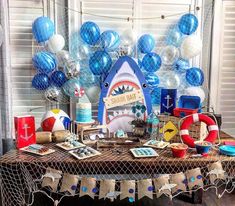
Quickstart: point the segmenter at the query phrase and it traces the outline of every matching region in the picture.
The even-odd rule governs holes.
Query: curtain
[[[4,154],[6,152],[13,147],[12,125],[12,102],[11,77],[10,73],[11,71],[10,64],[9,51],[10,53],[9,44],[9,40],[8,11],[8,1],[0,1],[0,6],[1,22],[0,20],[3,30],[3,42],[0,48],[0,118],[1,116],[0,123],[0,155]]]

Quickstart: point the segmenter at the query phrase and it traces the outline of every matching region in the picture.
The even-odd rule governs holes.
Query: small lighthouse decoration
[[[18,117],[14,117],[15,129],[16,140],[17,144],[16,145],[18,149],[25,147],[29,145],[34,144],[36,143],[35,126],[35,121],[33,116],[16,116]]]

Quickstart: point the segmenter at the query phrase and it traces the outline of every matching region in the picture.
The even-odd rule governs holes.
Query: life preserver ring
[[[180,136],[184,143],[188,145],[190,147],[195,147],[195,143],[194,145],[195,140],[189,135],[189,130],[187,129],[191,126],[190,125],[199,121],[203,122],[207,124],[209,133],[207,137],[203,140],[213,143],[214,143],[217,137],[218,133],[218,127],[215,123],[213,119],[206,115],[197,113],[189,116],[184,119],[183,122],[180,127]]]

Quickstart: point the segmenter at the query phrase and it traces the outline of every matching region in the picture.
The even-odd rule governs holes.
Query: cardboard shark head
[[[146,109],[144,116],[145,119],[151,111],[151,100],[150,93],[147,82],[135,60],[127,56],[123,56],[125,57],[120,57],[114,65],[106,78],[103,82],[101,88],[101,92],[99,104],[98,115],[98,119],[101,124],[106,124],[112,133],[120,129],[126,132],[132,132],[132,127],[130,123],[135,117],[131,109],[131,105],[126,105],[122,107],[118,107],[107,110],[104,102],[104,98],[112,96],[120,95],[128,92],[132,92],[136,90],[140,90],[143,95],[143,99],[141,103],[145,105]]]

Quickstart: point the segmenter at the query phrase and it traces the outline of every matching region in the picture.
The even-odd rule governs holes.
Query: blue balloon
[[[35,89],[39,90],[43,90],[47,89],[50,85],[49,77],[45,74],[41,73],[37,74],[36,74],[33,79],[32,81],[32,85]]]
[[[82,87],[84,87],[88,88],[92,86],[100,86],[100,80],[99,76],[95,76],[91,71],[90,69],[86,67],[82,67],[82,69],[80,71],[80,77],[79,81]]]
[[[42,16],[38,18],[33,22],[32,28],[32,32],[34,36],[34,37],[38,43],[44,42],[48,40],[54,34],[55,28],[54,23],[47,17]]]
[[[47,73],[47,74],[53,71],[56,67],[57,66],[56,59],[52,53],[44,51],[42,51],[37,53],[36,53],[32,59],[33,65],[39,72]]]
[[[91,70],[94,75],[99,75],[104,74],[108,72],[112,65],[112,60],[110,56],[107,52],[103,51],[96,51],[91,57],[89,61],[89,66]]]
[[[186,72],[187,69],[189,69],[189,61],[184,59],[178,59],[173,65],[174,70],[177,72]]]
[[[79,79],[75,78],[69,80],[63,85],[62,89],[63,88],[64,93],[68,96],[72,98],[77,98],[79,97],[80,89],[81,89],[80,86]]]
[[[60,87],[67,81],[66,74],[65,76],[64,72],[60,71],[56,71],[54,72],[53,72],[51,76],[51,80],[52,84],[53,84],[58,87]]]
[[[204,76],[203,71],[199,68],[193,67],[189,69],[188,69],[186,73],[186,79],[189,84],[193,86],[201,86],[203,84],[204,80]]]
[[[105,49],[107,51],[113,51],[119,47],[120,43],[120,38],[117,32],[110,30],[106,30],[108,31],[105,31],[101,34],[100,39],[101,43],[101,47]]]
[[[180,32],[181,32],[186,35],[189,35],[193,33],[197,30],[198,24],[198,20],[196,16],[192,14],[186,14],[184,15],[183,15],[180,19],[178,23],[178,25]]]
[[[157,105],[155,106],[160,105],[161,99],[161,89],[163,88],[158,87],[156,88],[154,88],[151,93],[150,96],[151,94],[151,101],[152,105]]]
[[[142,61],[142,65],[144,69],[148,72],[155,72],[160,68],[162,63],[161,58],[158,54],[151,52],[153,53],[149,53],[145,55]]]
[[[149,86],[149,87],[153,88],[158,86],[159,84],[159,79],[157,75],[153,73],[148,73],[145,78]]]
[[[167,45],[172,45],[176,47],[179,47],[181,45],[182,41],[182,34],[179,30],[178,28],[173,28],[175,29],[170,30],[166,37],[166,41]]]
[[[150,35],[149,34],[145,34],[141,36],[138,41],[138,48],[140,51],[140,52],[145,54],[151,52],[155,46],[155,42],[154,38]]]
[[[98,26],[98,25],[93,22],[88,22],[90,21],[83,23],[80,29],[80,35],[84,42],[85,42],[90,45],[95,45],[99,39],[100,37],[100,30]]]

